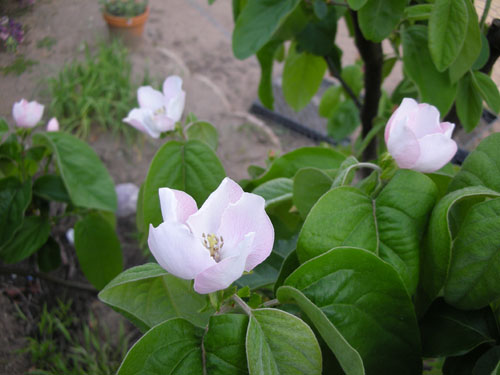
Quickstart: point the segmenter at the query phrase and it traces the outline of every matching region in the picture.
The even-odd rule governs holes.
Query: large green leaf
[[[472,375],[500,375],[500,346],[495,346],[487,351],[485,354],[481,356],[475,364],[472,371]]]
[[[465,38],[461,49],[456,59],[449,67],[449,71],[452,82],[455,82],[461,78],[473,65],[482,51],[482,47],[481,32],[476,11],[472,2],[468,0],[465,1],[468,17],[467,28],[465,34]]]
[[[473,81],[475,86],[482,98],[495,113],[498,113],[500,110],[500,94],[497,86],[495,82],[487,75],[481,72],[475,71],[477,72],[473,72]]]
[[[468,73],[460,79],[458,83],[456,102],[456,109],[460,120],[465,129],[469,132],[473,130],[479,123],[483,109],[481,96],[475,86],[473,80],[472,73]]]
[[[301,217],[305,219],[311,209],[321,196],[327,192],[331,188],[333,181],[328,175],[319,169],[315,168],[303,168],[297,172],[294,178],[293,193],[293,201],[295,206],[301,215]]]
[[[9,177],[0,179],[0,248],[7,244],[12,238],[16,232],[22,225],[24,217],[24,213],[31,201],[32,192],[31,187],[31,181],[27,181],[23,183],[15,177]]]
[[[321,350],[312,330],[306,323],[293,315],[277,309],[260,309],[252,311],[246,337],[246,347],[249,371],[250,375],[256,375],[321,374]]]
[[[265,205],[266,209],[271,208],[274,206],[281,204],[286,201],[290,201],[292,198],[293,180],[286,178],[277,178],[266,182],[260,185],[253,190],[253,193],[262,196],[265,200]]]
[[[284,285],[278,289],[277,296],[281,302],[295,301],[309,318],[337,358],[346,374],[350,375],[373,374],[421,374],[420,338],[416,319],[411,300],[397,272],[388,264],[369,251],[348,247],[339,247],[306,262],[287,278]]]
[[[56,201],[68,203],[71,203],[71,199],[65,186],[64,182],[60,176],[52,174],[43,175],[36,179],[33,185],[33,193],[38,196],[50,201]]]
[[[481,186],[474,186],[461,189],[448,194],[439,201],[434,208],[430,219],[425,239],[422,248],[420,274],[420,280],[418,300],[418,307],[421,312],[435,299],[443,287],[448,274],[451,259],[452,245],[452,236],[450,228],[450,212],[455,205],[468,199],[474,199],[488,197],[500,197],[500,193],[494,191]]]
[[[486,306],[500,297],[500,199],[493,199],[474,205],[468,212],[453,243],[452,256],[444,291],[444,295],[447,302],[461,309],[476,309]]]
[[[343,90],[341,86],[331,86],[324,92],[319,105],[318,110],[319,115],[326,118],[330,118],[333,114],[341,101]]]
[[[494,133],[481,142],[475,150],[468,155],[461,168],[450,184],[449,190],[454,191],[469,186],[484,186],[495,191],[500,192],[500,133]]]
[[[76,206],[114,212],[117,207],[117,199],[113,181],[107,170],[93,149],[84,142],[73,136],[62,132],[42,132],[34,135],[33,140],[35,144],[44,144],[51,148],[55,157],[60,175],[63,180],[72,202]]]
[[[131,320],[134,324],[144,331],[166,320],[176,317],[183,318],[198,326],[204,326],[213,310],[209,309],[202,313],[198,312],[207,305],[207,297],[194,292],[190,281],[181,279],[169,274],[156,263],[150,263],[128,269],[116,277],[99,293],[99,298]]]
[[[198,140],[207,144],[211,148],[215,151],[218,145],[218,134],[216,129],[213,125],[208,122],[202,121],[196,121],[188,126],[186,129],[186,135],[189,140]]]
[[[279,27],[299,4],[301,0],[250,0],[238,17],[233,33],[232,42],[234,55],[239,59],[244,59],[249,57],[254,54],[270,40],[272,35],[276,32]]]
[[[269,169],[264,175],[250,183],[248,188],[252,189],[257,186],[269,180],[281,177],[293,178],[297,171],[302,168],[311,167],[322,169],[333,169],[338,168],[345,158],[345,156],[338,152],[330,148],[316,147],[303,147],[290,152],[274,160]]]
[[[423,357],[442,357],[462,355],[468,352],[478,346],[485,343],[494,343],[495,341],[489,329],[489,325],[495,321],[490,308],[473,311],[465,311],[456,309],[444,303],[442,299],[438,299],[433,304],[420,323],[422,341]]]
[[[120,242],[112,225],[101,215],[97,213],[93,213],[88,215],[76,223],[74,239],[76,252],[80,266],[84,274],[91,283],[99,290],[103,288],[109,282],[123,270],[123,260]]]
[[[201,344],[203,329],[195,326],[183,319],[177,318],[163,322],[149,330],[142,338],[137,341],[127,354],[118,370],[117,375],[183,375],[187,374],[194,375],[203,375],[203,369]]]
[[[225,176],[224,168],[212,149],[204,143],[196,140],[192,140],[185,143],[175,141],[171,141],[162,146],[158,151],[152,161],[144,184],[143,203],[143,213],[146,229],[151,224],[155,226],[159,225],[162,220],[158,192],[159,188],[166,187],[183,191],[192,196],[200,207],[211,192],[215,190]]]
[[[42,247],[49,237],[50,233],[50,223],[48,218],[39,216],[29,216],[24,219],[21,226],[12,240],[0,249],[0,258],[7,263],[15,263],[25,259],[34,253]]]
[[[297,52],[296,48],[292,44],[286,59],[283,74],[283,93],[286,101],[295,111],[299,111],[305,107],[316,93],[320,86],[327,67],[325,60],[321,57],[305,52]]]
[[[347,2],[352,9],[354,10],[358,10],[364,6],[367,1],[368,0],[347,0]]]
[[[429,21],[428,38],[430,54],[438,71],[442,72],[455,61],[464,43],[467,30],[468,18],[468,12],[466,2],[467,0],[436,0],[433,7]]]
[[[439,72],[434,65],[428,48],[427,27],[420,25],[414,25],[404,30],[402,34],[403,46],[403,60],[405,72],[412,81],[417,85],[419,92],[421,101],[435,105],[443,116],[446,114],[451,107],[455,98],[456,90],[456,84],[452,84],[448,72]]]
[[[248,316],[239,314],[211,315],[207,333],[204,336],[203,345],[205,350],[206,364],[206,373],[216,375],[243,375],[248,374],[245,343],[245,338],[249,320]]]
[[[283,45],[281,41],[271,41],[263,46],[256,54],[258,60],[260,65],[261,70],[261,74],[258,91],[259,98],[263,105],[269,109],[273,109],[274,101],[272,82],[272,74],[275,54],[279,47]]]
[[[350,135],[361,123],[359,111],[353,100],[347,99],[339,104],[331,114],[331,116],[327,124],[327,134],[333,139],[337,141],[341,141]]]
[[[405,8],[408,2],[407,0],[367,0],[358,12],[359,25],[363,34],[366,39],[376,42],[380,42],[384,39],[388,37],[395,27],[403,17]]]
[[[323,195],[310,212],[300,233],[297,245],[297,254],[302,263],[337,246],[349,246],[360,247],[373,252],[394,266],[401,276],[410,292],[414,292],[418,280],[420,241],[428,215],[434,204],[437,194],[437,187],[426,175],[407,170],[400,170],[383,190],[375,201],[357,188],[345,186],[336,188]]]

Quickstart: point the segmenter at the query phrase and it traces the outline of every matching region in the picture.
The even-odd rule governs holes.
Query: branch
[[[381,95],[383,57],[383,55],[381,43],[376,43],[365,39],[360,29],[358,20],[357,13],[351,10],[350,12],[352,17],[355,34],[355,44],[364,62],[365,71],[364,75],[365,95],[364,102],[361,113],[362,129],[362,136],[366,138],[373,126],[373,121],[377,115],[379,102]],[[376,143],[374,138],[366,148],[363,153],[363,160],[371,160],[376,158]]]
[[[9,266],[0,265],[0,274],[15,274],[25,276],[32,276],[57,284],[70,288],[79,290],[87,292],[95,295],[99,292],[95,288],[88,284],[81,283],[73,281],[66,280],[44,273],[32,270],[23,269]]]
[[[325,58],[330,74],[335,78],[340,81],[341,84],[344,89],[354,102],[357,107],[357,108],[361,110],[362,106],[362,104],[354,93],[350,86],[345,82],[341,76],[336,68],[332,58],[328,56],[323,57]]]

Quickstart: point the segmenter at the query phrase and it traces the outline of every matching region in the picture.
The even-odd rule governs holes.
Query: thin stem
[[[274,299],[267,301],[263,303],[263,306],[266,307],[272,307],[280,304],[281,303],[277,300],[279,299]]]
[[[332,58],[329,56],[325,56],[325,58],[330,74],[335,78],[340,81],[341,84],[344,89],[354,102],[358,109],[362,109],[362,104],[354,93],[350,86],[345,82],[336,68]]]
[[[85,284],[73,281],[66,280],[44,273],[32,270],[22,269],[8,266],[0,265],[0,274],[15,274],[25,276],[32,276],[73,289],[76,289],[94,294],[98,292],[95,288],[88,284]]]
[[[234,294],[232,297],[235,302],[239,305],[248,316],[251,316],[252,314],[252,310],[238,295]]]
[[[491,0],[486,0],[485,7],[479,24],[480,30],[482,30],[488,14],[491,4]]]

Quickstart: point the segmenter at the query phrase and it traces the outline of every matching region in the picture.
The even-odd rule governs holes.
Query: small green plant
[[[18,76],[22,75],[26,71],[31,69],[32,65],[33,66],[39,63],[38,62],[30,59],[26,59],[24,55],[20,54],[11,64],[0,68],[4,76],[10,74],[14,74]]]
[[[109,130],[122,132],[130,140],[134,130],[122,124],[121,119],[127,116],[128,110],[136,104],[135,87],[131,80],[131,71],[132,67],[127,50],[120,41],[114,41],[110,44],[106,43],[100,43],[96,53],[92,53],[89,47],[85,45],[85,57],[83,61],[76,60],[65,66],[57,76],[48,80],[49,92],[51,98],[50,109],[51,115],[59,119],[62,129],[70,131],[81,137],[88,137],[91,124],[97,124]],[[149,84],[149,76],[145,72],[142,84]]]
[[[37,41],[37,48],[42,49],[40,48],[44,48],[48,50],[51,50],[53,46],[57,43],[57,40],[55,38],[48,36],[45,37]]]
[[[20,351],[29,355],[34,368],[28,374],[33,375],[63,375],[67,374],[80,375],[110,375],[115,373],[121,360],[124,356],[129,345],[129,339],[125,332],[123,324],[119,325],[117,344],[113,346],[109,344],[111,335],[107,327],[102,325],[91,313],[86,321],[79,319],[73,310],[71,301],[65,302],[58,300],[57,305],[49,310],[45,303],[36,330],[27,340],[27,346]],[[21,314],[21,319],[28,319]]]
[[[100,4],[105,12],[112,15],[122,17],[132,17],[137,16],[145,12],[148,2],[147,0],[100,0]]]

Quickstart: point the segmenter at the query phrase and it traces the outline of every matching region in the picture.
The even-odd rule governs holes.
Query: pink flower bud
[[[389,120],[385,129],[385,139],[388,151],[392,156],[400,168],[410,169],[426,173],[433,172],[440,169],[452,159],[457,150],[457,143],[451,139],[455,124],[444,122],[440,123],[440,114],[436,107],[425,103],[419,104],[413,99],[405,98]]]
[[[29,102],[23,99],[21,101],[14,103],[12,113],[17,126],[27,128],[31,128],[35,126],[41,119],[44,111],[44,106],[40,104],[35,101]]]
[[[47,125],[47,130],[48,132],[52,132],[59,131],[59,124],[58,120],[54,117],[50,119]]]

